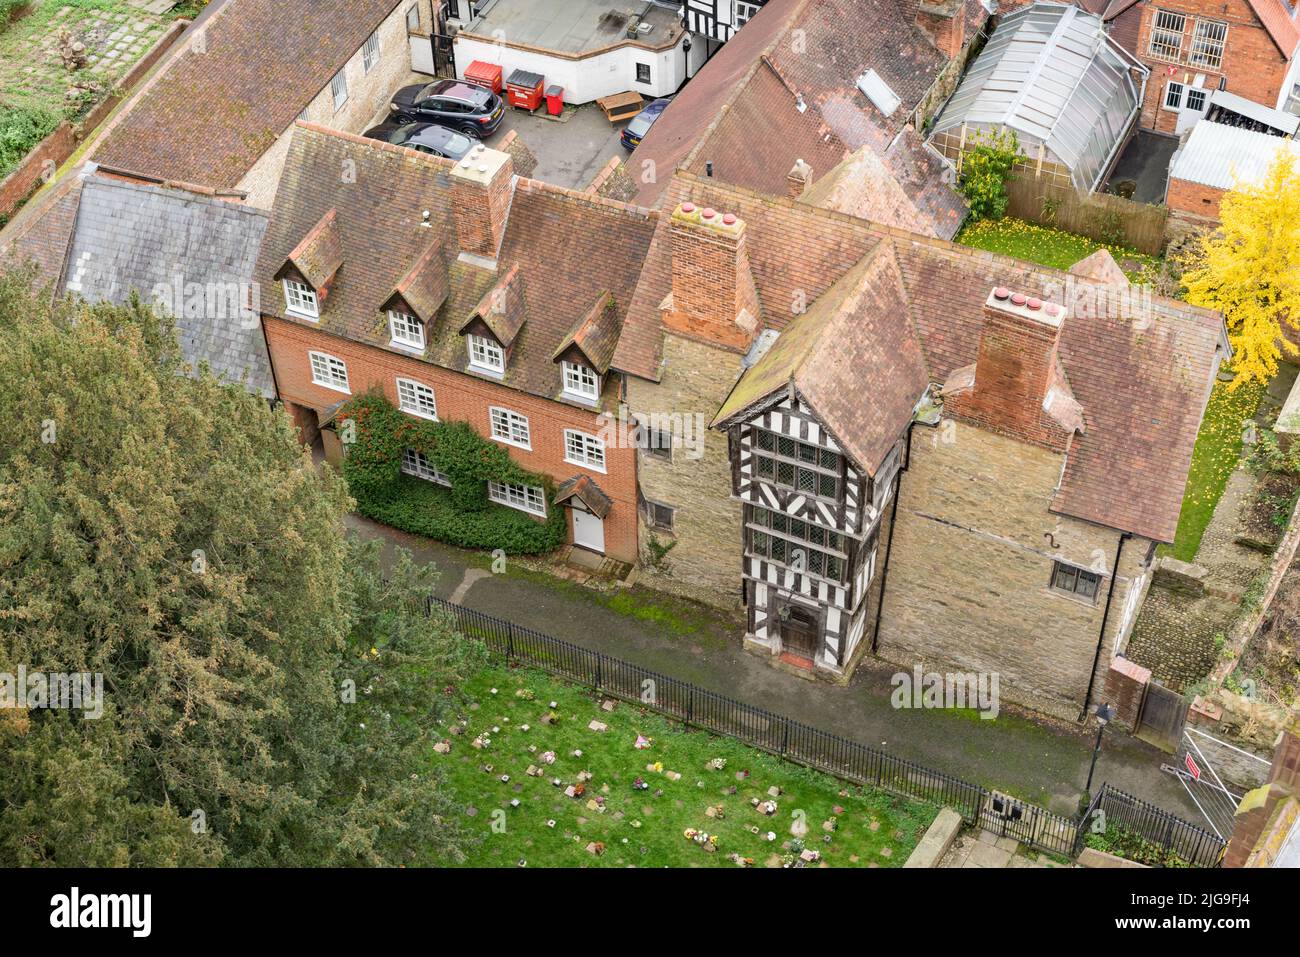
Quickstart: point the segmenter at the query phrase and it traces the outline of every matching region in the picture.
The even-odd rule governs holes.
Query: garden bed
[[[938,807],[855,786],[703,731],[694,731],[626,702],[604,704],[585,690],[561,683],[538,671],[494,667],[477,676],[464,690],[472,704],[445,735],[432,759],[471,824],[482,823],[481,842],[469,852],[467,866],[637,867],[738,866],[902,866],[936,815]]]
[[[1167,850],[1135,833],[1112,823],[1108,825],[1103,833],[1089,833],[1084,840],[1086,847],[1152,867],[1177,868],[1189,868],[1191,864],[1172,850]]]
[[[0,143],[0,179],[12,171],[29,151],[64,120],[78,120],[105,97],[125,74],[152,49],[176,14],[152,14],[123,0],[36,0],[19,16],[0,29]],[[85,65],[70,71],[60,55],[60,33],[65,30],[84,47]]]

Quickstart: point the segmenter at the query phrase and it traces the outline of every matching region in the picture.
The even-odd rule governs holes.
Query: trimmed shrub
[[[394,527],[469,549],[503,549],[510,554],[538,554],[560,548],[567,536],[567,522],[563,508],[551,506],[544,521],[487,499],[487,481],[543,487],[548,503],[554,495],[554,483],[546,476],[530,472],[515,463],[504,448],[482,437],[467,423],[420,420],[403,413],[376,390],[356,397],[340,410],[336,419],[346,450],[342,469],[360,513]],[[401,472],[402,455],[407,447],[421,452],[452,481],[449,488]]]

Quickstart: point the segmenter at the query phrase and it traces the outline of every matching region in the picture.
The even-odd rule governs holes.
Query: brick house
[[[1208,111],[1210,94],[1221,88],[1254,103],[1295,114],[1300,112],[1300,68],[1295,55],[1300,44],[1300,23],[1296,10],[1284,0],[1229,0],[1225,3],[1205,0],[1117,0],[1109,5],[1104,15],[1113,25],[1121,18],[1131,18],[1135,7],[1141,14],[1132,52],[1151,69],[1140,121],[1143,127],[1167,133],[1183,133]]]
[[[170,59],[111,123],[90,156],[101,165],[156,179],[245,192],[249,203],[267,210],[272,206],[296,118],[361,133],[386,106],[390,94],[411,72],[408,34],[431,28],[435,8],[428,0],[229,0],[208,14],[201,28],[189,31]]]
[[[900,664],[1000,674],[1005,698],[1072,720],[1096,696],[1113,657],[1122,651],[1146,588],[1156,543],[1172,540],[1199,422],[1226,342],[1220,316],[1169,300],[1143,301],[1108,256],[1091,257],[1069,275],[879,226],[792,200],[768,197],[679,172],[665,194],[666,203],[614,362],[627,372],[630,411],[644,418],[659,410],[717,409],[702,456],[642,454],[640,482],[648,534],[673,542],[668,572],[646,570],[656,584],[742,600],[749,618],[745,646],[811,674],[842,681],[867,652]]]
[[[1300,144],[1294,138],[1284,138],[1245,128],[1231,126],[1206,120],[1197,124],[1175,156],[1171,168],[1166,200],[1172,216],[1184,228],[1211,226],[1218,222],[1221,201],[1225,193],[1239,183],[1253,184],[1262,181],[1267,170],[1279,150],[1289,150],[1300,158]]]
[[[589,551],[631,563],[637,556],[636,448],[611,425],[623,392],[623,376],[610,364],[657,216],[646,210],[518,177],[511,154],[483,148],[461,164],[302,122],[294,132],[258,268],[265,330],[279,395],[309,443],[346,398],[376,388],[410,415],[467,421],[484,436],[501,443],[522,467],[552,477],[561,492],[548,502],[539,487],[488,487],[491,500],[541,517],[557,506],[570,510],[570,540]],[[408,456],[407,472],[441,482],[436,464]]]

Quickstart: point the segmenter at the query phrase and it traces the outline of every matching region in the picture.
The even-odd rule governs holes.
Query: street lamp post
[[[1095,712],[1098,723],[1098,730],[1084,793],[1090,794],[1093,777],[1098,757],[1100,752],[1104,730],[1109,721],[1114,718],[1117,711],[1107,703],[1102,703]]]

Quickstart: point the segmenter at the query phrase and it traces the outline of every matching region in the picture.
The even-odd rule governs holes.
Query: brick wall
[[[1152,71],[1147,84],[1140,122],[1142,126],[1165,132],[1175,132],[1178,113],[1163,107],[1166,85],[1171,80],[1189,85],[1197,74],[1205,75],[1203,87],[1207,92],[1218,88],[1220,77],[1227,77],[1227,90],[1269,107],[1275,107],[1289,65],[1245,0],[1164,0],[1158,4],[1145,3],[1138,34],[1137,54]],[[1188,63],[1187,56],[1191,48],[1195,18],[1225,22],[1228,26],[1221,68],[1214,70]],[[1181,62],[1173,63],[1150,56],[1150,36],[1158,8],[1187,16],[1182,47]]]
[[[1192,216],[1217,221],[1219,217],[1220,203],[1225,192],[1224,190],[1180,179],[1170,178],[1166,203],[1171,211],[1188,214]]]
[[[674,532],[653,531],[662,542],[676,542],[666,559],[667,569],[642,568],[642,577],[648,584],[725,607],[737,607],[741,580],[741,513],[739,501],[731,497],[731,477],[726,435],[706,428],[739,375],[741,356],[732,351],[668,333],[664,338],[664,373],[661,383],[629,378],[627,400],[632,414],[673,413],[694,417],[703,424],[703,455],[692,459],[685,449],[675,449],[672,463],[643,455],[638,466],[642,496],[675,509]],[[642,529],[643,542],[652,529]]]
[[[725,213],[684,203],[672,215],[670,230],[672,253],[672,287],[673,309],[665,315],[665,324],[670,328],[741,350],[748,348],[760,311],[750,271],[744,223],[735,219],[729,224],[724,221]],[[742,312],[747,312],[752,325],[744,329],[737,321]]]
[[[557,484],[580,472],[589,474],[614,503],[604,522],[606,555],[630,563],[637,557],[636,451],[607,441],[605,474],[564,461],[563,429],[572,428],[596,435],[602,434],[597,412],[526,394],[496,383],[452,371],[368,345],[347,340],[298,323],[272,317],[263,318],[279,395],[285,402],[323,412],[348,396],[311,382],[308,350],[319,350],[346,362],[351,395],[358,395],[377,385],[395,405],[397,401],[395,377],[408,377],[432,387],[440,419],[467,421],[485,436],[490,435],[489,406],[500,406],[528,416],[532,451],[503,445],[522,467],[551,476]]]
[[[1048,507],[1061,470],[1061,454],[956,422],[934,430],[919,428],[914,432],[910,467],[903,478],[883,608],[878,654],[908,669],[919,663],[925,670],[998,672],[1003,698],[1070,720],[1076,719],[1085,696],[1104,611],[1109,578],[1103,576],[1093,603],[1049,588],[1055,559],[1086,568],[1111,568],[1120,534],[1114,530],[1050,513]],[[1100,701],[1128,591],[1140,576],[1149,545],[1143,538],[1126,541],[1105,640],[1098,665],[1092,705]]]
[[[365,73],[362,50],[356,51],[344,68],[347,77],[348,99],[336,112],[329,82],[305,108],[303,120],[352,133],[362,133],[381,112],[385,113],[391,94],[410,77],[410,54],[405,22],[406,11],[411,3],[398,5],[379,27],[380,58],[369,73]],[[292,124],[261,157],[238,184],[238,188],[247,192],[249,204],[266,209],[271,209],[293,131]],[[433,23],[429,0],[418,0],[422,24]]]

